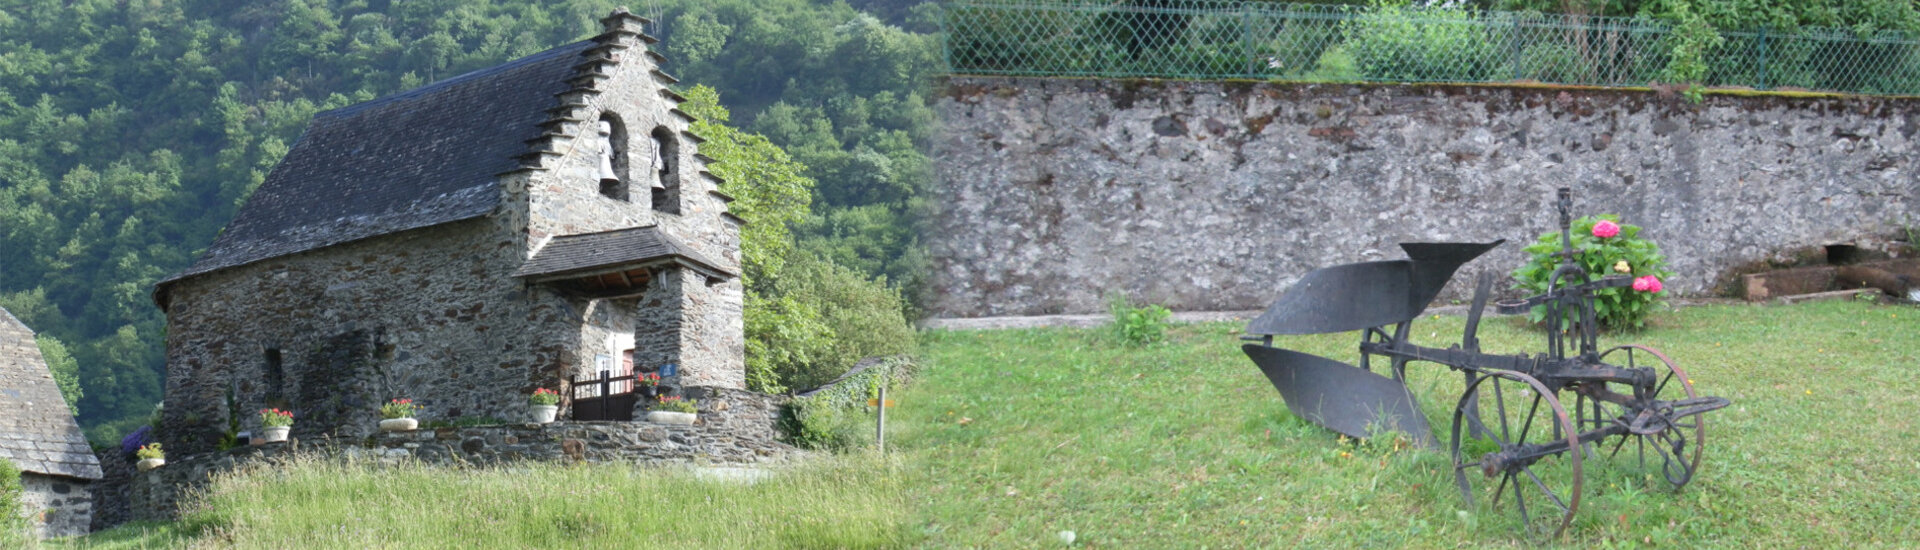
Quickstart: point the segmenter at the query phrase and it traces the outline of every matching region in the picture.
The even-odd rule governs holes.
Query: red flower
[[[1637,291],[1656,293],[1661,292],[1663,288],[1661,281],[1656,277],[1652,275],[1647,275],[1634,280],[1632,284],[1632,288]]]
[[[1594,225],[1592,229],[1592,233],[1595,237],[1604,238],[1610,238],[1619,234],[1620,228],[1616,223],[1606,220],[1601,220]]]

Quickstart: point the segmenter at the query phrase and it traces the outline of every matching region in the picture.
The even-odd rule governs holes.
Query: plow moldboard
[[[1244,344],[1243,349],[1281,394],[1288,408],[1294,415],[1352,437],[1365,438],[1371,435],[1368,428],[1377,427],[1403,432],[1417,443],[1428,448],[1437,448],[1431,429],[1404,384],[1345,363],[1309,354],[1255,344]]]

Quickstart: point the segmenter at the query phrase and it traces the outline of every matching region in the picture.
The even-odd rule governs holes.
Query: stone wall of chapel
[[[295,436],[363,436],[376,430],[378,405],[391,398],[411,398],[424,407],[423,420],[465,417],[520,418],[524,413],[524,395],[536,387],[552,387],[577,360],[579,310],[542,290],[526,288],[510,275],[520,264],[511,233],[500,228],[496,218],[482,218],[411,231],[302,253],[182,280],[172,288],[168,316],[166,405],[161,433],[169,451],[196,452],[214,448],[233,417],[241,431],[259,431],[258,409],[271,406],[293,410]],[[269,349],[278,351],[278,372],[270,365]],[[571,338],[561,329],[576,326]]]

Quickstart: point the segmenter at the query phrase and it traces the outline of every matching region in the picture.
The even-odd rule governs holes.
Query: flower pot
[[[137,469],[142,472],[151,470],[159,467],[165,464],[165,458],[148,458],[139,460],[136,464]]]
[[[552,423],[556,418],[558,407],[557,405],[530,405],[529,410],[533,423]]]
[[[637,393],[645,397],[652,398],[659,395],[659,386],[637,386]]]
[[[380,421],[379,425],[382,431],[392,432],[399,431],[409,431],[418,429],[418,422],[416,418],[398,418],[384,419]]]
[[[263,436],[264,441],[270,443],[287,441],[291,426],[278,426],[276,427],[268,427],[263,429]]]
[[[668,411],[649,411],[646,418],[650,422],[663,424],[680,425],[689,425],[693,424],[697,417],[697,413],[688,413]]]

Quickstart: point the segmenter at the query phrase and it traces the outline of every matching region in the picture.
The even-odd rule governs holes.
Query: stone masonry
[[[295,438],[362,438],[375,432],[378,404],[404,396],[425,407],[420,419],[524,418],[526,395],[538,388],[561,389],[568,376],[590,377],[605,368],[621,369],[628,349],[636,371],[678,366],[668,384],[744,389],[744,346],[738,224],[687,127],[693,118],[682,112],[637,17],[621,11],[605,19],[605,33],[585,41],[365,103],[322,113],[202,258],[156,288],[155,299],[168,316],[166,405],[159,437],[177,457],[212,450],[229,431],[259,431],[258,409],[280,407],[295,413]]]
[[[1180,310],[1260,310],[1303,273],[1325,265],[1400,257],[1397,241],[1509,241],[1463,269],[1445,298],[1460,298],[1476,271],[1510,272],[1524,260],[1519,249],[1554,226],[1553,189],[1572,186],[1578,213],[1617,213],[1660,244],[1676,275],[1665,287],[1686,296],[1716,292],[1735,271],[1836,243],[1880,247],[1903,226],[1920,225],[1914,201],[1920,191],[1920,103],[1910,99],[1710,95],[1699,105],[1674,95],[1646,91],[1429,85],[1326,85],[1226,82],[1145,82],[956,77],[936,105],[944,127],[935,144],[939,211],[930,227],[932,317],[966,317],[1099,312],[1109,291]]]

